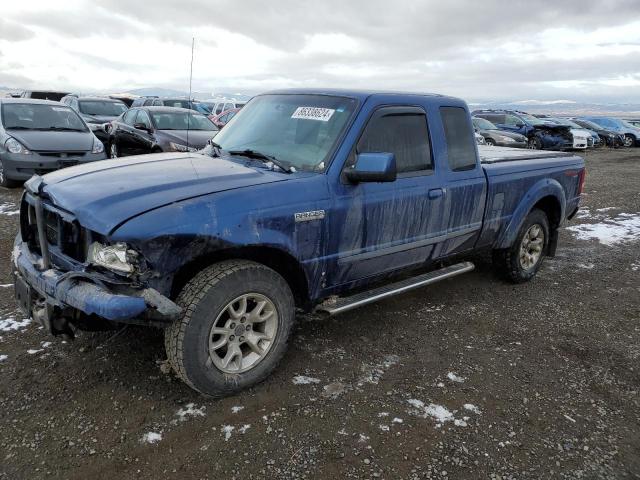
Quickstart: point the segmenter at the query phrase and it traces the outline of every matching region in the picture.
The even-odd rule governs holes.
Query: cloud
[[[90,90],[110,89],[115,90],[146,86],[182,88],[187,84],[191,37],[196,37],[194,88],[204,90],[218,88],[244,89],[254,91],[291,86],[324,86],[399,89],[442,92],[472,99],[495,98],[552,98],[556,95],[613,96],[629,101],[640,101],[637,83],[640,67],[640,8],[638,0],[610,0],[606,5],[594,0],[507,2],[496,0],[470,2],[359,0],[326,0],[320,3],[307,0],[246,1],[218,0],[154,0],[152,9],[143,2],[124,0],[103,0],[98,6],[88,0],[51,1],[33,0],[24,5],[12,3],[5,9],[0,38],[0,69],[8,75],[21,76],[37,83],[49,80],[51,87]]]

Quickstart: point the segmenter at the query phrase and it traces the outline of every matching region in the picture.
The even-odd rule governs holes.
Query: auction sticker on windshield
[[[323,108],[317,107],[298,107],[294,112],[291,117],[295,119],[302,119],[317,120],[326,122],[330,120],[335,111],[334,109]]]

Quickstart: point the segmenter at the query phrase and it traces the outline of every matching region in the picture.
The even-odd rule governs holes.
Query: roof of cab
[[[373,95],[398,96],[414,96],[429,97],[443,99],[450,99],[458,102],[462,101],[461,99],[438,94],[414,92],[393,91],[379,90],[363,90],[341,89],[329,88],[325,89],[319,88],[294,88],[292,89],[282,89],[266,92],[261,95],[272,94],[324,95],[340,96],[354,98],[360,101],[364,101],[369,97]]]

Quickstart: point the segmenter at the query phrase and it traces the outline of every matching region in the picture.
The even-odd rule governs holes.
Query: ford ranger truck
[[[336,314],[473,270],[469,254],[491,251],[496,270],[515,284],[533,279],[546,257],[555,255],[559,228],[577,212],[585,174],[583,159],[570,153],[492,148],[478,151],[467,105],[460,99],[437,95],[331,90],[282,90],[254,97],[201,153],[165,153],[128,157],[74,167],[28,180],[21,203],[20,228],[13,251],[16,298],[21,308],[53,334],[72,336],[75,329],[96,330],[127,324],[164,327],[167,357],[176,374],[196,391],[215,397],[232,394],[266,379],[284,355],[297,311]]]

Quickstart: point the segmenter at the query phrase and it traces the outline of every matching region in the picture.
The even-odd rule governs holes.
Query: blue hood
[[[250,186],[286,180],[285,174],[245,166],[230,160],[191,153],[161,153],[94,162],[57,171],[42,177],[44,184],[42,191],[50,197],[54,205],[73,213],[82,226],[106,236],[122,223],[138,215],[159,207],[202,195]]]

